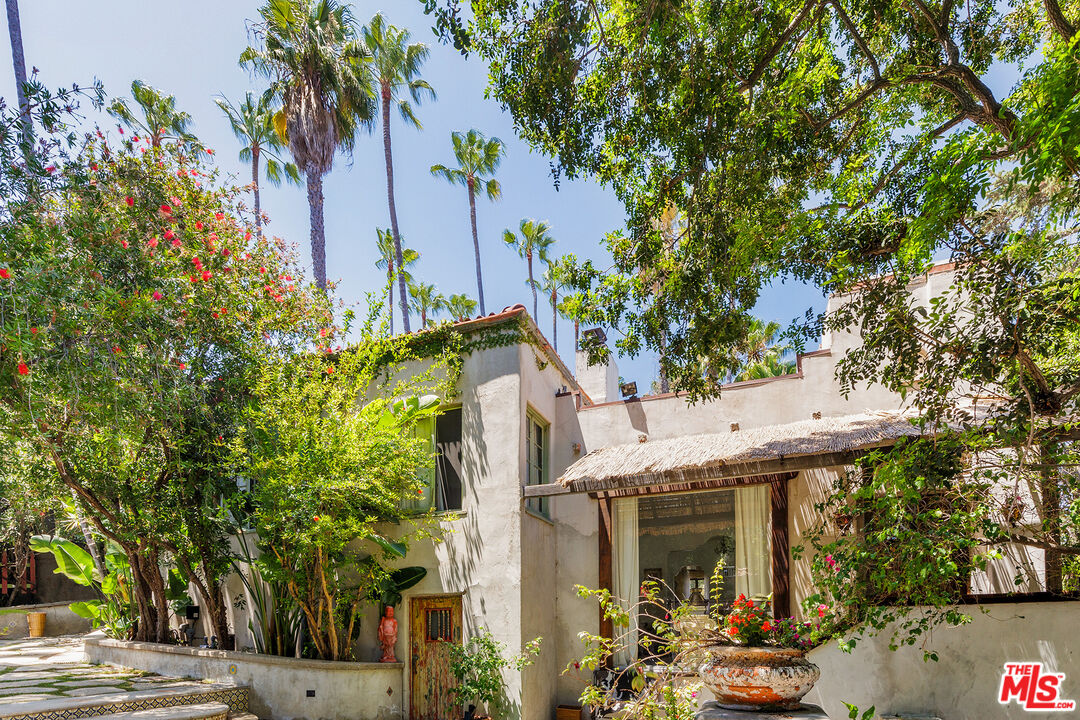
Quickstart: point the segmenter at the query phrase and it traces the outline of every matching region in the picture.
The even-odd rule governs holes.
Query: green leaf
[[[50,552],[54,555],[57,565],[55,574],[62,574],[78,584],[84,586],[93,586],[95,569],[92,557],[88,551],[63,538],[57,538],[41,535],[31,537],[30,545],[33,550],[40,553]]]
[[[70,610],[80,617],[91,620],[98,620],[101,614],[103,603],[99,601],[79,601],[69,605]]]
[[[370,539],[381,547],[387,554],[395,555],[400,558],[405,558],[407,551],[407,547],[401,543],[391,541],[377,534],[373,534]]]

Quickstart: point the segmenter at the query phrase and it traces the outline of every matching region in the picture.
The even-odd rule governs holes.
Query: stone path
[[[173,689],[186,687],[204,688],[201,682],[101,665],[91,665],[84,662],[82,635],[50,638],[0,640],[0,706],[26,702],[31,703],[63,698],[84,698],[100,695],[111,695],[165,688]]]

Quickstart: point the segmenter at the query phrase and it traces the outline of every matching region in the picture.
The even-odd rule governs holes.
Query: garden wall
[[[849,716],[842,703],[847,701],[865,709],[874,704],[879,714],[929,715],[944,718],[1021,718],[1039,720],[1073,714],[1027,712],[1014,701],[1005,707],[997,702],[1004,663],[1022,661],[1043,663],[1044,672],[1065,673],[1060,698],[1080,702],[1080,601],[986,604],[984,614],[976,606],[969,610],[973,621],[964,627],[936,629],[926,642],[926,648],[937,652],[940,660],[924,662],[920,646],[889,650],[888,634],[861,641],[850,655],[840,651],[834,641],[811,652],[809,658],[821,668],[821,679],[805,700],[822,706],[835,719]]]
[[[91,629],[89,621],[76,615],[71,611],[67,602],[51,603],[16,606],[12,608],[29,612],[46,612],[46,618],[45,635],[51,637],[62,635],[79,634],[87,632]],[[24,638],[28,636],[27,615],[18,613],[0,615],[0,637],[9,638]]]
[[[358,663],[295,659],[256,654],[91,638],[86,641],[87,662],[109,664],[167,675],[216,681],[229,681],[250,687],[251,711],[260,717],[278,720],[329,720],[340,718],[355,720],[401,720],[403,707],[401,663]]]

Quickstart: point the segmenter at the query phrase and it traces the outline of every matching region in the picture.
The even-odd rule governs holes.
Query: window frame
[[[551,423],[546,419],[530,405],[526,407],[525,418],[525,462],[523,487],[546,484],[550,476],[551,456]],[[549,521],[551,521],[550,498],[546,496],[525,499],[525,509],[529,512]],[[535,465],[533,461],[533,429],[535,425],[539,429],[541,436],[539,447],[541,458],[537,480],[533,481],[534,469]]]

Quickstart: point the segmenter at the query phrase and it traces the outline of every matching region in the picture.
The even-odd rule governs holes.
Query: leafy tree
[[[498,138],[488,138],[473,128],[466,133],[452,132],[453,151],[459,167],[452,168],[439,164],[431,166],[431,173],[453,184],[459,184],[466,187],[468,194],[479,303],[481,314],[486,315],[482,278],[480,252],[477,229],[475,198],[478,185],[482,185],[490,201],[496,201],[501,195],[501,187],[498,181],[491,177],[499,167],[504,151],[504,146]]]
[[[715,382],[697,372],[698,357],[728,352],[747,332],[761,288],[777,279],[809,280],[827,291],[845,292],[896,264],[910,271],[935,257],[959,222],[978,209],[991,170],[1016,167],[1024,179],[1072,178],[1058,187],[1058,203],[1076,205],[1077,91],[1076,6],[1054,2],[1020,4],[821,0],[731,3],[711,0],[666,4],[643,0],[543,0],[539,2],[426,0],[444,39],[488,61],[491,94],[508,108],[523,139],[555,161],[556,176],[591,175],[610,185],[627,209],[627,230],[611,232],[606,241],[615,267],[573,261],[565,274],[578,291],[570,306],[583,321],[621,329],[618,349],[632,354],[648,348],[661,352],[663,370],[694,398],[717,393]],[[685,229],[675,242],[665,242],[655,221],[672,205],[685,215]]]
[[[421,67],[429,55],[429,48],[423,43],[409,43],[410,33],[387,23],[383,15],[378,12],[362,30],[363,41],[371,58],[370,68],[373,82],[378,88],[378,95],[381,111],[385,162],[387,177],[387,192],[396,264],[404,268],[404,259],[400,236],[394,192],[393,164],[391,147],[390,114],[391,106],[395,101],[403,120],[419,130],[422,126],[409,100],[399,96],[407,89],[412,101],[419,104],[425,93],[434,100],[435,92],[426,80],[419,77]],[[399,274],[398,287],[404,332],[410,333],[405,276]]]
[[[446,307],[452,319],[459,321],[471,318],[475,312],[477,307],[477,302],[469,297],[465,294],[451,294],[446,300]]]
[[[297,286],[290,261],[235,220],[237,189],[219,185],[203,154],[189,156],[178,141],[154,145],[148,136],[113,142],[102,133],[77,134],[64,110],[77,102],[70,94],[30,99],[39,126],[47,129],[30,164],[9,162],[22,153],[12,143],[15,116],[5,115],[0,140],[0,182],[7,200],[0,210],[0,283],[3,287],[0,312],[6,319],[0,358],[2,432],[9,442],[25,444],[51,465],[59,483],[75,494],[87,520],[130,559],[137,622],[134,638],[161,641],[168,637],[168,610],[162,566],[174,561],[197,590],[214,634],[225,639],[227,608],[220,585],[228,547],[222,540],[228,526],[217,498],[236,490],[234,475],[224,462],[225,442],[238,410],[246,406],[253,373],[274,353],[309,339],[331,323],[326,299]]]
[[[157,148],[166,140],[179,141],[193,150],[198,148],[195,136],[190,133],[191,117],[187,112],[177,110],[175,96],[166,94],[140,80],[134,80],[131,85],[131,93],[139,111],[138,116],[123,99],[116,99],[109,109],[110,114],[116,117],[136,133],[140,133],[148,139],[152,147]]]
[[[420,283],[409,283],[409,291],[413,310],[421,315],[421,327],[428,327],[430,318],[429,314],[433,314],[446,307],[446,300],[438,291],[434,284]]]
[[[216,102],[228,119],[235,136],[243,143],[239,156],[241,162],[251,162],[256,234],[262,237],[262,218],[260,196],[260,163],[265,155],[265,177],[276,187],[284,178],[295,184],[300,184],[299,172],[293,163],[283,161],[278,155],[284,144],[279,137],[274,126],[274,111],[265,95],[256,98],[249,91],[240,105],[236,107],[226,98],[217,98]]]
[[[404,557],[410,540],[428,535],[426,520],[409,516],[405,499],[423,490],[420,469],[432,462],[427,443],[414,432],[417,422],[436,413],[440,399],[449,393],[448,352],[427,360],[425,372],[411,375],[400,373],[401,363],[419,358],[408,349],[411,336],[377,337],[372,330],[374,310],[356,344],[338,353],[298,352],[265,365],[253,389],[253,399],[233,446],[234,463],[250,474],[256,498],[254,522],[262,552],[258,562],[262,577],[283,587],[305,617],[307,633],[320,659],[351,660],[363,605],[380,601],[404,580],[384,567],[384,560]],[[378,527],[399,521],[402,536],[390,541],[378,533]]]
[[[379,258],[376,262],[376,268],[387,270],[388,303],[389,323],[392,333],[393,327],[393,316],[394,296],[393,289],[396,269],[398,277],[408,283],[412,282],[412,276],[408,269],[419,260],[420,255],[418,251],[408,248],[401,248],[401,264],[397,264],[398,250],[402,240],[399,235],[395,241],[395,236],[392,230],[377,228],[377,247]],[[405,332],[409,332],[408,323],[403,323]],[[403,307],[403,312],[407,312],[407,307]]]
[[[318,288],[327,288],[322,183],[340,147],[351,151],[359,127],[371,122],[374,116],[373,91],[365,64],[371,60],[358,36],[350,6],[331,0],[268,0],[259,10],[260,21],[253,27],[258,46],[245,49],[239,61],[270,81],[269,93],[281,103],[279,135],[285,142],[299,171],[306,178],[310,217],[313,270]]]
[[[526,260],[528,271],[528,281],[533,297],[533,318],[538,320],[538,309],[537,286],[533,271],[533,263],[534,257],[545,263],[548,261],[548,252],[555,241],[549,234],[550,224],[546,221],[538,221],[530,219],[522,219],[519,224],[520,237],[509,229],[504,230],[503,239],[507,246],[518,253],[520,257]]]

